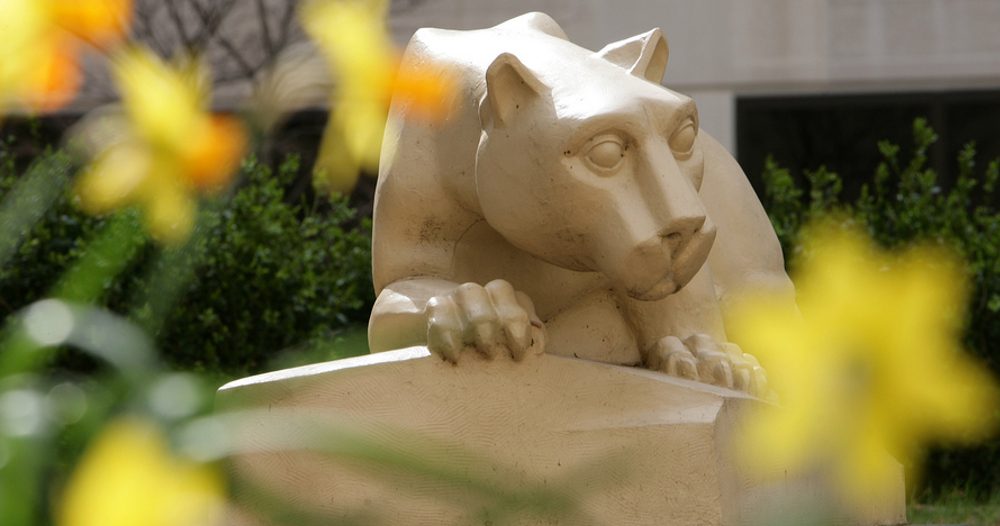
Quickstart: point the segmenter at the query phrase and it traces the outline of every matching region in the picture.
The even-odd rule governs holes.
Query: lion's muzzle
[[[689,282],[705,263],[717,233],[713,223],[704,216],[677,219],[653,236],[640,243],[625,257],[619,270],[625,290],[630,297],[647,301],[658,300],[678,291]]]

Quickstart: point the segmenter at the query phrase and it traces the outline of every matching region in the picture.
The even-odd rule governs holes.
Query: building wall
[[[667,86],[696,98],[702,125],[732,151],[736,149],[735,114],[737,97],[807,94],[892,93],[908,91],[955,91],[1000,89],[1000,0],[392,0],[389,24],[395,39],[403,46],[417,28],[428,26],[457,29],[484,28],[532,10],[547,12],[560,23],[573,41],[594,50],[614,41],[660,26],[670,42],[671,58],[664,82]],[[242,106],[252,91],[250,77],[258,80],[271,55],[278,57],[285,49],[309,46],[293,15],[299,0],[233,1],[215,32],[204,32],[198,16],[186,9],[187,0],[136,0],[135,36],[166,56],[180,46],[186,35],[205,34],[206,53],[216,75],[215,107],[229,109]],[[88,82],[68,113],[78,114],[116,98],[102,61],[90,54],[87,58]],[[311,96],[319,107],[326,103],[324,89]],[[206,5],[222,5],[222,0],[207,0]],[[262,19],[271,30],[262,31]]]
[[[491,25],[528,11],[541,10],[555,17],[573,41],[595,50],[606,43],[662,26],[670,44],[671,58],[664,84],[694,97],[699,104],[702,126],[732,150],[735,146],[735,97],[776,94],[878,92],[985,89],[1000,86],[1000,0],[621,0],[614,2],[603,0],[398,0],[393,3],[391,26],[397,39],[404,43],[418,27],[477,28]]]

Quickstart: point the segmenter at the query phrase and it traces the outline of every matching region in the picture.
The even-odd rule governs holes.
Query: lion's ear
[[[491,121],[493,125],[502,126],[509,122],[512,116],[523,107],[532,98],[542,92],[543,86],[534,74],[518,59],[510,53],[503,53],[496,58],[486,71],[486,96],[480,108],[480,116],[484,127]]]
[[[627,70],[632,74],[658,84],[662,81],[668,61],[669,51],[667,41],[660,29],[656,28],[645,33],[623,40],[609,44],[595,54],[600,57]]]

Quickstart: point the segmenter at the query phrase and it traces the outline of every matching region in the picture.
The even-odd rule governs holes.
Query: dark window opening
[[[939,137],[929,151],[929,167],[936,171],[943,186],[954,180],[958,153],[967,142],[976,141],[977,169],[1000,155],[1000,90],[957,92],[922,92],[899,94],[879,94],[742,97],[737,99],[737,143],[738,159],[759,194],[761,190],[760,175],[767,155],[772,155],[779,164],[797,174],[824,165],[844,178],[844,198],[855,198],[863,181],[867,181],[882,158],[877,149],[877,141],[888,140],[902,147],[901,158],[907,160],[913,146],[912,127],[914,119],[924,116]]]

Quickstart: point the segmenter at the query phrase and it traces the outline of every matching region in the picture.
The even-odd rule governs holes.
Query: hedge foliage
[[[958,174],[955,181],[943,182],[928,165],[927,150],[938,138],[923,118],[913,124],[913,148],[907,150],[885,141],[876,144],[882,159],[872,174],[848,174],[865,180],[858,196],[842,196],[843,178],[823,167],[799,175],[782,168],[771,158],[766,161],[762,176],[765,190],[762,200],[781,241],[788,265],[793,267],[800,250],[797,237],[803,224],[835,211],[863,225],[884,248],[898,247],[918,240],[940,243],[958,251],[966,260],[973,290],[969,307],[969,321],[965,335],[966,346],[1000,377],[1000,189],[1000,161],[995,160],[978,167],[974,143],[966,145],[958,157]],[[932,494],[959,489],[980,497],[1000,491],[1000,443],[999,439],[974,449],[934,451],[926,467],[924,490]]]
[[[276,171],[251,159],[243,162],[240,186],[228,197],[206,207],[199,228],[185,247],[163,250],[146,242],[134,262],[115,282],[107,284],[102,302],[112,310],[127,314],[151,331],[164,358],[174,366],[224,375],[239,375],[263,370],[281,350],[324,343],[355,324],[366,322],[373,298],[370,274],[370,221],[358,218],[344,198],[304,197],[292,200],[286,192],[300,171],[296,158],[288,158]],[[0,270],[0,319],[45,295],[60,274],[82,254],[87,242],[108,219],[90,217],[75,209],[69,189],[22,241],[11,261]],[[20,171],[10,147],[13,140],[0,141],[0,200],[10,190]],[[87,367],[80,356],[66,350],[57,365],[77,369]]]
[[[329,341],[347,342],[348,352],[366,352],[363,329],[374,297],[370,279],[370,224],[341,198],[291,197],[287,191],[301,174],[297,161],[291,157],[275,171],[250,159],[243,164],[242,183],[228,200],[206,209],[204,222],[186,248],[163,252],[147,243],[133,265],[116,281],[107,286],[103,303],[119,312],[127,312],[153,333],[164,357],[177,367],[238,376],[273,366],[296,363],[276,353],[287,348],[329,350]],[[885,247],[896,247],[918,240],[933,240],[957,249],[967,260],[973,289],[966,342],[969,349],[1000,374],[1000,161],[978,166],[974,145],[967,145],[958,158],[958,179],[944,183],[928,166],[927,149],[938,138],[922,119],[913,125],[914,145],[907,149],[884,141],[876,145],[883,159],[871,174],[848,174],[865,180],[858,195],[843,195],[843,177],[822,167],[794,175],[769,158],[762,175],[765,190],[762,198],[791,266],[795,265],[800,227],[835,210],[866,226],[871,235]],[[79,257],[86,243],[106,220],[79,213],[68,192],[19,245],[14,259],[0,271],[0,318],[45,295],[61,272]],[[934,494],[959,488],[978,496],[1000,492],[1000,444],[998,440],[974,449],[934,451],[926,468],[924,491]],[[24,168],[11,150],[9,139],[0,142],[0,201]],[[72,367],[74,356],[63,357]]]

